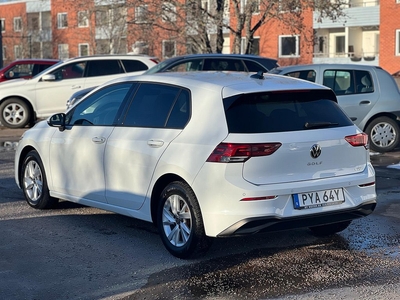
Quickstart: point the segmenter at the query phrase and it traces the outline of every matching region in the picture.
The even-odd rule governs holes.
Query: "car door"
[[[363,121],[377,101],[379,97],[377,92],[374,91],[379,87],[374,85],[373,74],[364,70],[328,69],[323,70],[323,84],[331,88],[335,92],[339,104],[355,124],[358,125]]]
[[[36,97],[36,112],[40,115],[49,115],[65,111],[66,106],[65,105],[67,100],[76,91],[83,88],[85,79],[84,74],[86,65],[86,61],[80,61],[78,62],[73,62],[61,66],[50,72],[45,74],[39,79],[34,88]],[[42,77],[48,74],[55,76],[55,80],[49,81],[42,80]]]
[[[144,202],[155,169],[159,162],[160,158],[170,143],[179,135],[189,119],[190,111],[189,98],[189,92],[178,87],[151,83],[141,83],[133,99],[122,125],[115,128],[108,140],[104,160],[105,166],[106,196],[109,204],[131,209],[139,209]]]
[[[55,192],[69,199],[76,201],[83,198],[87,200],[101,202],[106,202],[105,193],[105,182],[103,160],[104,152],[108,139],[114,128],[115,120],[121,108],[123,101],[133,84],[128,82],[108,86],[94,93],[78,104],[66,116],[66,129],[63,131],[57,131],[51,139],[50,148],[50,154],[51,170],[53,181],[53,187]]]

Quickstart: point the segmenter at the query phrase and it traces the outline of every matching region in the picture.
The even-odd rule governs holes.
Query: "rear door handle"
[[[164,143],[164,141],[160,140],[148,140],[147,144],[151,147],[156,148],[162,147]]]
[[[363,100],[365,101],[362,101],[358,104],[363,105],[367,105],[371,104],[371,102],[367,100]]]
[[[106,140],[106,138],[102,137],[93,137],[92,140],[95,144],[103,144]]]

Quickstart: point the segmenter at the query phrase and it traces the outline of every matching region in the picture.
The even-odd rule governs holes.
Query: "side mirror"
[[[64,131],[65,129],[65,117],[66,117],[65,113],[59,113],[50,117],[47,122],[49,126],[54,127],[60,128],[59,129],[60,131]]]
[[[43,75],[41,79],[43,81],[55,81],[56,79],[55,75],[51,74],[45,74],[47,75]]]

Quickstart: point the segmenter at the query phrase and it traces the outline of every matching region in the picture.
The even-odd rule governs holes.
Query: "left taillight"
[[[272,154],[283,144],[279,143],[266,143],[248,144],[226,143],[220,143],[214,150],[208,158],[206,162],[218,162],[223,163],[240,162],[244,162],[252,157],[267,156]]]
[[[347,136],[346,135],[345,139],[348,143],[355,147],[363,146],[367,148],[368,144],[368,135],[364,133],[361,133],[353,135]]]

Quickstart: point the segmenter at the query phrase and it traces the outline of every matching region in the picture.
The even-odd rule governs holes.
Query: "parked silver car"
[[[398,86],[391,75],[386,71],[379,67],[375,66],[352,64],[312,64],[308,65],[298,65],[274,68],[270,73],[285,75],[307,80],[328,86],[336,93],[339,104],[355,124],[369,135],[370,139],[370,148],[375,151],[380,152],[385,152],[393,150],[398,144],[400,139],[400,129],[399,125],[400,115],[400,94]]]

